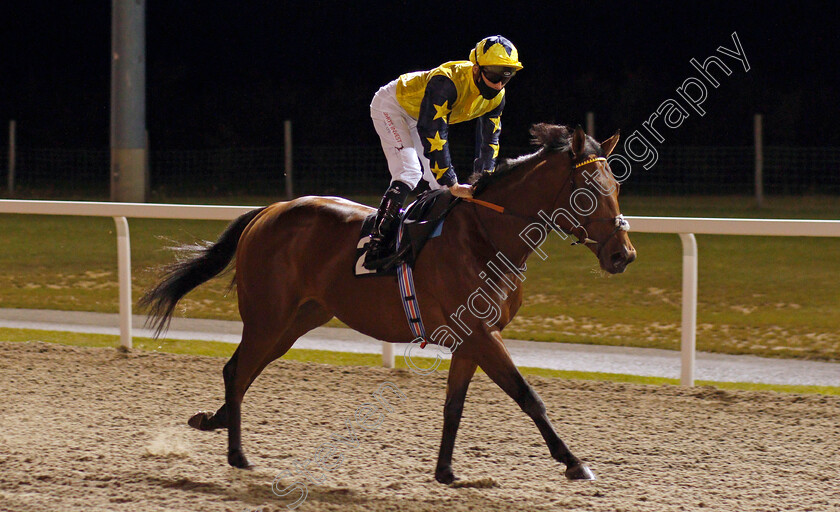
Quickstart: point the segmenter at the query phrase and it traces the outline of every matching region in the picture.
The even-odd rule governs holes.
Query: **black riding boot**
[[[375,270],[383,266],[391,255],[387,253],[389,243],[393,230],[398,226],[400,210],[407,196],[411,189],[408,185],[399,181],[394,181],[384,195],[381,202],[374,222],[367,254],[363,265],[370,270]]]

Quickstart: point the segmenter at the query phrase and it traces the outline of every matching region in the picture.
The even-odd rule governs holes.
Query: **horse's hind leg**
[[[285,354],[298,338],[310,330],[328,321],[332,316],[316,303],[311,301],[300,306],[280,336],[272,336],[263,323],[262,328],[253,329],[252,322],[246,321],[243,330],[242,342],[224,368],[223,372],[225,383],[225,403],[215,414],[205,413],[198,413],[190,419],[190,425],[203,430],[210,430],[214,428],[228,428],[228,461],[233,467],[246,468],[251,467],[241,448],[241,404],[245,393],[251,384],[269,363]]]
[[[251,468],[252,466],[244,455],[241,445],[241,404],[245,393],[251,382],[256,378],[257,370],[264,354],[273,344],[270,339],[256,337],[249,332],[248,325],[244,324],[242,342],[237,351],[225,367],[223,373],[225,380],[225,413],[228,432],[228,463],[232,466],[240,468]]]
[[[199,430],[209,431],[228,427],[227,404],[224,404],[214,413],[207,411],[200,411],[191,417],[187,422],[190,426]],[[239,350],[239,345],[234,353],[225,365],[223,369],[223,376],[226,390],[231,386],[237,363]]]
[[[224,367],[223,372],[225,388],[225,403],[214,413],[201,411],[188,420],[188,425],[201,430],[212,430],[220,428],[228,428],[228,461],[230,465],[240,468],[248,468],[252,467],[242,451],[241,444],[241,405],[245,392],[258,373],[259,363],[265,355],[274,345],[274,341],[265,336],[259,337],[246,323],[243,328],[243,334],[240,344]]]
[[[553,458],[566,465],[565,477],[570,480],[594,480],[595,477],[591,470],[576,457],[571,452],[555,431],[547,415],[545,406],[538,395],[522,376],[514,364],[502,341],[500,333],[496,331],[492,333],[491,341],[477,353],[479,365],[495,383],[505,391],[535,423],[546,443]]]

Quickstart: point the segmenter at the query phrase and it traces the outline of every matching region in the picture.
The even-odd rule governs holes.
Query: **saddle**
[[[389,244],[389,250],[392,254],[391,259],[384,267],[378,270],[369,270],[363,266],[367,252],[370,234],[376,214],[372,213],[363,222],[359,235],[356,254],[355,276],[370,276],[395,275],[397,266],[402,263],[413,266],[423,247],[429,239],[440,235],[445,217],[449,212],[459,201],[446,188],[423,193],[402,212],[399,227],[396,235]]]

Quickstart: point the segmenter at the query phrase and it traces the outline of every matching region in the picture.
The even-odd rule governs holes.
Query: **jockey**
[[[448,140],[448,125],[477,118],[475,171],[493,170],[498,153],[502,111],[505,104],[504,87],[513,75],[522,68],[516,47],[504,37],[496,35],[482,39],[470,52],[469,61],[447,62],[434,69],[405,74],[379,89],[370,106],[372,119],[387,160],[392,179],[378,209],[364,266],[372,270],[382,267],[388,260],[386,252],[391,233],[398,224],[399,212],[409,192],[417,186],[421,177],[427,181],[432,189],[447,187],[455,197],[472,197],[470,185],[459,184],[451,162]]]

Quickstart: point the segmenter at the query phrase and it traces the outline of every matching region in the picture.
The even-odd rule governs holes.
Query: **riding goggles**
[[[512,67],[500,66],[481,66],[481,72],[488,81],[493,84],[501,83],[504,85],[516,74],[516,70]]]

